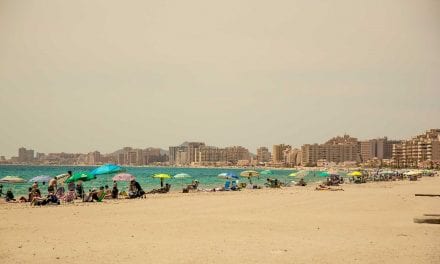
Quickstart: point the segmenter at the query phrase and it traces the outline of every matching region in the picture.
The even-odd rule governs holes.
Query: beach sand
[[[5,263],[313,263],[440,263],[440,225],[420,224],[413,223],[413,218],[428,213],[440,214],[440,197],[414,197],[415,193],[440,193],[440,177],[424,178],[418,182],[386,182],[357,185],[343,185],[344,191],[314,191],[314,186],[285,188],[280,190],[246,190],[239,192],[229,192],[151,195],[147,199],[108,201],[102,203],[69,205],[54,207],[32,208],[28,206],[0,204],[0,213],[2,217],[0,224],[0,262]]]

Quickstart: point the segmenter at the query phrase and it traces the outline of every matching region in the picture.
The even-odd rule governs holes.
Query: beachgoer
[[[76,186],[77,196],[79,197],[83,197],[84,195],[84,189],[82,185],[82,183],[83,182],[79,181]]]
[[[54,178],[50,180],[48,188],[48,193],[55,193],[55,192],[57,189],[57,180]]]
[[[75,183],[74,182],[70,182],[69,184],[68,182],[68,191],[75,191]]]
[[[3,186],[4,185],[0,184],[0,198],[3,194],[4,196],[3,190]]]
[[[305,178],[301,178],[298,183],[297,185],[300,186],[306,186],[307,184],[304,179]]]
[[[11,189],[8,189],[8,191],[6,193],[5,201],[8,202],[14,202],[17,200],[14,197],[14,196]]]
[[[119,191],[117,187],[117,183],[115,180],[113,183],[112,193],[112,197],[113,199],[117,199],[118,197]]]
[[[137,181],[133,180],[130,182],[129,193],[129,198],[136,198],[144,195],[145,193],[140,185]]]
[[[112,197],[112,190],[110,190],[108,185],[105,185],[105,198],[108,199]]]

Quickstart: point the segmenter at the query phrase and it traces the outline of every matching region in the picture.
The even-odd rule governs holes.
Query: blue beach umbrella
[[[236,173],[227,172],[229,173],[224,172],[226,173],[220,173],[218,176],[219,178],[231,180],[235,180],[239,179],[238,175],[234,174]]]
[[[48,183],[53,177],[46,175],[42,175],[34,177],[27,182],[31,182],[29,183],[33,182],[43,182]]]
[[[96,176],[97,175],[109,174],[116,173],[124,171],[124,170],[121,166],[113,164],[106,164],[97,168],[89,173]]]

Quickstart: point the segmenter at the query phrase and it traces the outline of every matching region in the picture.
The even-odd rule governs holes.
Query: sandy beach
[[[343,185],[344,191],[314,191],[314,186],[278,189],[246,190],[238,192],[230,192],[151,195],[147,199],[108,201],[102,203],[67,205],[36,208],[14,204],[0,204],[0,232],[2,239],[0,250],[0,261],[4,263],[226,263],[440,263],[440,225],[415,224],[412,219],[427,213],[440,214],[440,197],[415,197],[414,193],[440,193],[440,177],[434,177],[415,182],[408,181],[371,183],[359,185]]]

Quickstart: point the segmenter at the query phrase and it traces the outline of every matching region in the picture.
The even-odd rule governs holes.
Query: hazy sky
[[[143,147],[167,147],[188,140],[204,141],[215,146],[242,145],[255,152],[255,147],[283,143],[299,146],[305,143],[322,142],[333,136],[347,133],[360,139],[384,136],[395,138],[408,138],[431,128],[440,127],[440,0],[363,0],[329,1],[297,0],[276,1],[238,0],[208,1],[204,0],[110,1],[32,1],[0,0],[0,155],[17,155],[17,148],[22,146],[42,152],[85,152],[96,150],[106,153],[124,146]]]

